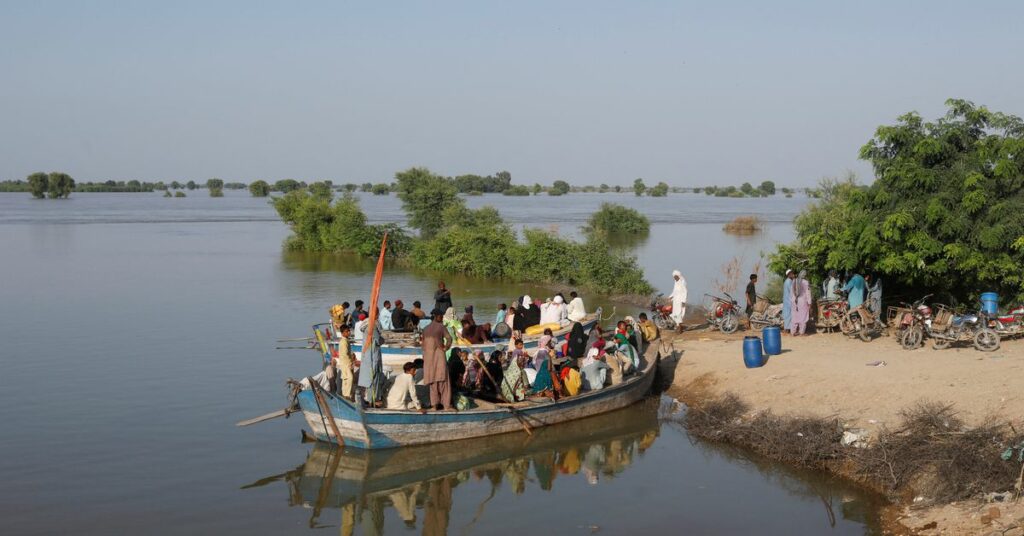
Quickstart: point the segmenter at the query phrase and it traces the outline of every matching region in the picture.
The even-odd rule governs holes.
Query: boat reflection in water
[[[386,511],[392,509],[407,527],[420,529],[424,534],[447,534],[454,489],[469,482],[489,481],[491,494],[479,498],[479,504],[464,506],[477,509],[474,520],[481,516],[488,502],[504,484],[516,495],[526,493],[528,483],[550,491],[558,479],[582,479],[596,485],[603,476],[613,476],[625,470],[654,443],[659,434],[658,399],[652,398],[621,410],[534,431],[533,435],[511,434],[444,443],[383,450],[344,449],[320,442],[314,444],[304,463],[291,471],[262,479],[244,488],[257,487],[284,479],[290,490],[289,504],[311,508],[310,527],[320,527],[325,508],[340,508],[342,534],[349,534],[358,525],[363,533],[383,533]]]

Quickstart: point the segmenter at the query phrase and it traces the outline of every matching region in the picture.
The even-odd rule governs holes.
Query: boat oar
[[[308,337],[303,337],[301,338],[291,338],[277,339],[276,342],[310,342],[310,338]]]
[[[237,422],[235,426],[242,427],[247,426],[281,417],[287,417],[290,413],[294,411],[292,408],[285,408],[280,410],[250,419]]]

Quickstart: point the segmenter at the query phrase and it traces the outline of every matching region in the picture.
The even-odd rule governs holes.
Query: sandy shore
[[[897,426],[901,411],[928,400],[952,405],[963,419],[972,424],[993,416],[1019,426],[1024,412],[1024,392],[1021,388],[1024,369],[1024,341],[1004,341],[1000,349],[991,353],[978,352],[971,347],[935,351],[928,345],[912,352],[901,349],[894,339],[883,337],[867,343],[835,333],[783,338],[783,354],[772,357],[763,368],[745,369],[742,356],[742,331],[728,337],[717,332],[694,331],[664,342],[676,348],[678,357],[669,394],[687,402],[731,391],[757,409],[769,409],[777,414],[837,416],[850,428],[861,428],[871,437],[882,425]],[[938,507],[904,508],[893,516],[919,534],[999,534],[1024,534],[1024,523],[1024,503],[997,504],[998,518],[990,505],[979,501]]]

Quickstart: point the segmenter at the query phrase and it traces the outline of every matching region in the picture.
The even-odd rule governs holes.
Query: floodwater
[[[538,431],[532,439],[517,435],[369,455],[300,443],[301,418],[279,419],[239,430],[236,421],[284,407],[284,378],[304,376],[319,366],[316,354],[301,350],[275,350],[276,338],[305,337],[311,324],[322,321],[330,304],[366,296],[373,266],[349,256],[284,253],[280,246],[288,231],[265,201],[237,191],[215,200],[199,191],[184,199],[165,199],[156,194],[74,194],[70,200],[34,201],[26,194],[0,194],[0,416],[0,528],[12,535],[77,531],[84,534],[302,533],[323,526],[363,533],[446,530],[450,534],[514,531],[601,533],[661,532],[794,534],[859,534],[876,532],[877,499],[830,479],[796,472],[691,439],[673,422],[658,422],[656,401],[578,424]],[[622,195],[575,194],[563,197],[512,198],[496,196],[468,198],[471,206],[494,204],[513,225],[553,226],[570,235],[603,200],[631,205],[648,214],[654,225],[649,237],[635,247],[651,282],[667,293],[672,268],[682,269],[696,295],[717,288],[722,265],[735,257],[748,272],[773,242],[791,238],[790,221],[806,199],[725,199],[686,194],[654,199]],[[541,288],[448,277],[457,304],[476,303],[479,317],[523,290],[543,297]],[[393,269],[385,274],[384,298],[428,299],[438,275]],[[721,224],[740,214],[758,214],[769,223],[766,233],[748,239],[721,233]],[[401,221],[400,204],[392,197],[365,196],[362,204],[373,221]],[[585,294],[588,305],[616,306]],[[618,313],[636,312],[619,305]]]

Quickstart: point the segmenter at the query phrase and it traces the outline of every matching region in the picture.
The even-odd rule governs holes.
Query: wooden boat
[[[417,335],[413,333],[384,332],[385,343],[381,345],[381,351],[384,367],[393,369],[400,370],[403,364],[422,357],[421,349],[417,342]],[[490,343],[470,345],[459,345],[472,351],[480,350],[486,355],[495,350],[498,344],[509,345],[510,339],[497,339]],[[601,320],[602,309],[598,308],[595,312],[589,314],[580,322],[587,332]],[[527,335],[523,337],[524,349],[533,350],[537,348],[542,334],[536,335]],[[572,330],[570,325],[552,333],[557,341],[563,338]],[[351,347],[357,358],[362,359],[363,344],[354,342]],[[336,345],[337,341],[333,341],[329,344]]]
[[[478,408],[464,411],[430,411],[426,413],[415,411],[364,408],[345,399],[322,391],[320,401],[313,390],[302,390],[297,397],[298,405],[317,440],[363,449],[383,449],[513,433],[571,421],[613,411],[631,405],[644,397],[651,389],[659,359],[658,346],[652,345],[642,355],[639,371],[620,384],[595,391],[588,391],[556,401],[546,398],[534,398],[515,403],[494,404],[477,400]],[[341,442],[335,435],[341,434]]]

